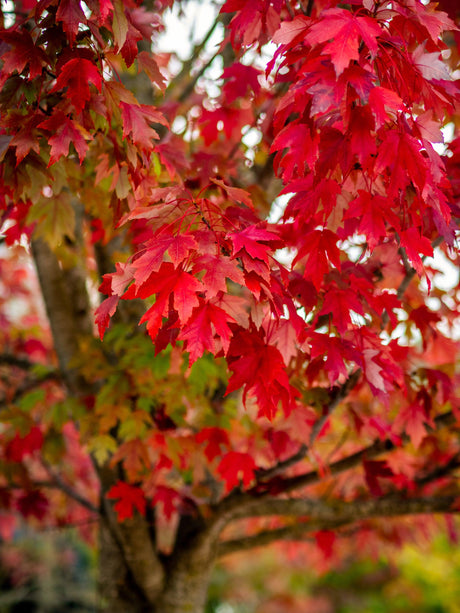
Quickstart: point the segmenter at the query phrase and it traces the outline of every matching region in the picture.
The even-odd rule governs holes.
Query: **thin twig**
[[[309,450],[315,441],[322,428],[334,409],[344,400],[357,383],[361,375],[361,369],[356,369],[343,384],[332,389],[330,393],[330,400],[323,408],[323,415],[313,426],[308,445],[303,444],[296,453],[287,459],[278,463],[274,466],[268,469],[256,471],[257,477],[259,482],[265,481],[274,477],[305,458]]]
[[[382,440],[377,439],[374,443],[346,457],[331,464],[327,469],[328,473],[332,476],[340,474],[360,464],[363,459],[370,459],[393,450],[396,446],[394,442],[389,439]],[[287,492],[319,482],[322,478],[320,474],[316,471],[311,471],[307,473],[289,478],[283,481],[283,492]],[[436,429],[440,427],[445,427],[456,422],[455,417],[452,411],[448,411],[435,418]],[[406,434],[402,434],[402,442],[408,442],[411,438]]]
[[[72,487],[63,480],[59,475],[55,473],[49,465],[42,459],[42,464],[50,476],[55,487],[63,492],[71,498],[77,502],[90,511],[98,515],[102,515],[100,509],[97,507],[90,501],[80,494]]]
[[[217,26],[221,21],[222,17],[217,17],[200,43],[195,46],[190,58],[182,64],[182,68],[178,74],[174,78],[165,93],[165,98],[168,98],[173,90],[185,79],[189,76],[192,69],[195,64],[198,57],[205,47],[210,38],[214,32]],[[191,83],[186,86],[184,90],[177,99],[182,102],[185,100],[193,89],[197,81],[203,73],[209,66],[214,59],[219,54],[217,52],[193,78]]]

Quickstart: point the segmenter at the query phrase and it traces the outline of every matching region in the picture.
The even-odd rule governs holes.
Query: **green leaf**
[[[88,446],[90,451],[95,458],[97,463],[100,465],[104,464],[109,458],[117,449],[118,445],[115,439],[111,436],[107,434],[103,434],[96,437],[91,440]]]
[[[51,406],[46,416],[46,422],[53,425],[59,429],[66,423],[72,420],[76,420],[82,418],[85,413],[85,407],[76,399],[70,397],[61,402],[58,402]]]
[[[66,236],[72,239],[74,238],[75,220],[75,213],[70,201],[70,195],[63,190],[59,195],[48,198],[43,197],[31,207],[27,219],[27,224],[37,222],[36,234],[44,239],[53,247],[59,245]]]
[[[200,358],[192,365],[188,379],[188,381],[193,391],[200,395],[212,396],[212,393],[218,388],[221,383],[227,383],[227,378],[226,373],[217,360],[213,356],[205,355]]]
[[[41,388],[40,389],[36,389],[22,396],[17,403],[17,405],[22,411],[28,412],[35,408],[38,404],[44,401],[45,397],[45,390]]]
[[[66,444],[62,433],[55,430],[51,431],[53,432],[48,432],[45,439],[41,452],[42,455],[46,461],[52,464],[59,462],[64,455],[66,451]]]

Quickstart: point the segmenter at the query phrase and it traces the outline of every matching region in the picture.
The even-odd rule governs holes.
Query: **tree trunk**
[[[178,565],[171,569],[171,574],[167,576],[165,588],[159,599],[155,613],[204,613],[206,603],[208,587],[213,566],[213,561],[207,561],[202,564],[196,563],[191,555],[189,560],[185,554],[184,558]]]
[[[152,522],[138,514],[131,519],[119,523],[113,510],[113,503],[106,498],[107,492],[120,476],[118,469],[109,465],[99,466],[95,462],[95,469],[99,477],[101,490],[99,541],[100,548],[99,563],[99,589],[101,597],[100,609],[109,613],[204,613],[208,585],[215,559],[217,537],[223,526],[219,521],[207,524],[202,520],[183,518],[176,548],[170,556],[162,556],[157,553]],[[81,338],[92,334],[91,310],[82,272],[77,265],[64,271],[61,267],[56,256],[45,241],[39,239],[32,241],[32,249],[61,371],[64,376],[69,394],[78,397],[96,393],[93,385],[85,380],[73,365],[73,361],[79,350],[79,342]],[[124,313],[122,308],[121,313],[130,319],[137,315],[130,312]]]
[[[204,613],[208,587],[214,560],[198,555],[196,550],[182,549],[178,555],[165,562],[165,575],[159,567],[145,566],[145,559],[150,544],[141,545],[137,548],[135,562],[127,560],[126,552],[122,545],[114,535],[112,527],[102,520],[100,530],[100,581],[101,609],[109,613]],[[140,587],[145,579],[146,571],[150,572],[150,582],[157,585],[164,580],[164,585],[156,597],[150,599]],[[139,567],[144,569],[139,577]]]
[[[101,521],[99,531],[99,593],[101,598],[100,609],[109,613],[149,613],[154,611],[137,587],[134,579],[128,568],[122,552],[106,522]]]

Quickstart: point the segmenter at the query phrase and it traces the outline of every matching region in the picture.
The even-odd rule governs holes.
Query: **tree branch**
[[[40,238],[32,241],[31,246],[48,317],[61,370],[68,386],[76,395],[81,394],[84,386],[82,379],[70,365],[72,360],[78,351],[78,339],[82,331],[81,318],[74,310],[77,305],[73,303],[69,286],[70,276],[62,270],[56,257],[46,242]],[[82,329],[86,329],[92,324],[89,311],[85,315],[89,322]],[[78,289],[87,295],[86,288],[80,287]]]
[[[28,370],[32,369],[37,365],[25,358],[18,357],[9,353],[2,353],[0,356],[0,365],[13,366],[19,368],[23,370]]]
[[[339,474],[356,466],[361,463],[363,459],[370,459],[394,449],[397,446],[389,439],[381,440],[379,439],[370,445],[354,453],[331,464],[328,468],[328,472],[331,476]],[[321,476],[316,470],[289,478],[283,481],[283,492],[287,492],[316,483],[321,480]],[[451,410],[435,418],[436,429],[440,427],[444,427],[453,424],[456,420]],[[407,434],[402,434],[403,443],[410,440]]]
[[[0,410],[8,407],[18,401],[22,396],[46,382],[52,380],[60,382],[62,381],[62,377],[60,371],[53,371],[46,372],[43,376],[32,379],[26,379],[16,390],[12,398],[7,401],[4,399],[0,400]]]
[[[307,523],[297,523],[287,526],[270,530],[264,530],[259,533],[236,539],[225,540],[218,545],[218,557],[222,557],[230,554],[248,550],[256,547],[268,545],[274,542],[282,540],[294,540],[296,541],[303,540],[308,533],[328,529],[336,529],[346,524],[346,522],[328,523],[324,523],[312,521]]]
[[[257,534],[239,539],[224,541],[219,545],[218,552],[219,556],[270,543],[282,539],[292,539],[297,540],[308,532],[329,529],[336,529],[342,526],[360,521],[384,517],[401,517],[407,515],[414,515],[440,513],[458,513],[460,510],[454,506],[458,501],[458,496],[451,496],[423,498],[405,498],[398,496],[390,495],[378,499],[360,500],[349,502],[336,502],[330,505],[317,501],[299,499],[279,500],[267,500],[263,508],[258,508],[258,516],[280,515],[285,516],[308,516],[309,521],[304,523],[297,523],[277,529],[262,531]]]
[[[190,58],[183,62],[180,72],[175,76],[165,93],[165,99],[169,98],[173,92],[181,82],[188,78],[193,67],[196,65],[197,59],[211,37],[218,25],[226,16],[218,15],[200,43],[195,46],[191,54]],[[179,102],[184,102],[194,89],[197,81],[207,69],[211,63],[220,53],[218,50],[191,79],[185,86],[180,95],[176,97]]]
[[[72,487],[68,484],[58,475],[51,468],[43,459],[42,464],[48,473],[52,481],[51,483],[42,485],[42,487],[55,487],[77,502],[82,506],[96,515],[100,515],[100,509],[97,507],[90,501],[80,494]]]
[[[258,509],[266,509],[267,503],[273,509],[278,502],[284,505],[288,502],[294,505],[297,499],[282,500],[273,498],[269,481],[262,484],[267,490],[260,492],[261,484],[246,492],[236,492],[220,502],[214,509],[217,516],[225,517],[227,522],[244,517],[253,517],[258,515]],[[359,465],[365,459],[371,459],[396,448],[395,444],[389,439],[383,440],[378,439],[372,444],[329,465],[327,475],[334,476]],[[315,470],[285,479],[275,484],[278,492],[284,494],[318,483],[323,477]],[[435,417],[436,428],[448,426],[456,422],[455,415],[450,411]],[[402,441],[409,441],[408,435],[402,435]]]
[[[313,426],[309,441],[309,445],[304,444],[300,448],[294,455],[270,468],[263,470],[258,470],[256,474],[259,482],[265,481],[274,477],[305,458],[309,449],[313,444],[325,423],[330,416],[332,412],[348,395],[358,382],[362,372],[361,369],[356,369],[342,385],[334,387],[330,393],[330,400],[323,408],[323,414]]]
[[[121,556],[127,568],[131,571],[133,580],[138,588],[150,604],[155,603],[164,586],[165,578],[164,569],[156,552],[150,535],[148,522],[146,518],[137,513],[133,517],[119,523],[113,509],[113,504],[106,496],[107,492],[115,482],[117,475],[107,464],[98,468],[98,472],[101,482],[101,512],[102,516],[101,527],[101,539],[109,537],[116,549],[113,550],[113,558]],[[117,561],[113,559],[110,563]]]
[[[447,463],[441,466],[438,466],[426,474],[420,477],[415,479],[415,483],[420,486],[427,484],[442,478],[451,474],[453,470],[460,467],[460,452],[454,455]]]
[[[330,402],[323,408],[323,415],[314,425],[310,437],[309,445],[312,446],[318,435],[329,418],[332,412],[348,395],[358,382],[362,373],[361,367],[354,371],[341,386],[336,387],[331,390]]]

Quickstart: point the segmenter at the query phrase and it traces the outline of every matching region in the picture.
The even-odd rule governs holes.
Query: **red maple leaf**
[[[153,140],[158,140],[159,136],[157,132],[149,126],[149,122],[162,124],[163,125],[168,125],[163,115],[152,107],[145,105],[137,105],[124,102],[120,102],[123,124],[123,137],[130,135],[134,143],[147,150],[153,149]]]
[[[431,53],[427,53],[425,49],[425,42],[418,46],[412,54],[412,58],[415,65],[425,80],[450,80],[451,76],[445,62],[443,62],[439,51]]]
[[[329,54],[337,75],[341,74],[351,61],[359,59],[359,49],[361,42],[365,43],[372,55],[376,55],[378,49],[377,38],[383,32],[377,21],[365,16],[357,16],[348,10],[339,8],[331,8],[322,12],[322,19],[313,25],[304,39],[307,44],[315,45],[327,42],[322,50],[321,54]]]
[[[247,2],[244,0],[227,0],[221,8],[221,12],[237,13],[233,17],[231,22],[234,42],[241,42],[243,46],[248,45],[255,41],[258,37],[261,31],[262,25],[262,15],[259,9],[259,0],[252,2]]]
[[[238,487],[242,483],[246,488],[253,482],[256,466],[254,458],[248,453],[230,451],[223,457],[218,466],[217,471],[225,482],[225,491],[230,492],[234,487]]]
[[[369,105],[374,115],[376,122],[376,127],[379,128],[383,125],[390,119],[395,116],[398,111],[403,109],[403,101],[397,93],[384,87],[376,86],[378,87],[373,87],[369,95]],[[392,111],[391,116],[389,111]]]
[[[282,22],[279,29],[275,33],[272,40],[276,45],[291,45],[303,39],[311,23],[311,19],[302,14],[301,15],[297,15],[291,20]]]
[[[32,490],[34,491],[27,492],[21,495],[16,501],[16,506],[19,512],[25,517],[34,517],[40,520],[44,518],[48,511],[49,507],[49,500],[38,490]]]
[[[107,494],[107,498],[119,501],[114,504],[114,509],[117,513],[119,521],[132,518],[136,508],[141,515],[145,515],[146,505],[146,501],[144,493],[140,488],[119,480],[115,485],[113,485]]]
[[[420,277],[423,273],[423,263],[420,254],[427,256],[433,256],[433,249],[430,242],[426,237],[422,236],[416,228],[412,227],[400,232],[400,239],[401,245],[405,248],[407,255],[411,263]]]
[[[343,339],[338,337],[333,337],[315,332],[311,334],[309,341],[311,346],[311,355],[312,359],[319,358],[321,368],[327,372],[328,378],[331,385],[335,384],[341,378],[347,378],[348,372],[344,360],[357,361],[360,357],[358,352],[354,350],[350,343]]]
[[[248,94],[258,95],[261,87],[258,78],[263,73],[252,66],[245,65],[235,61],[233,64],[225,68],[221,76],[225,81],[223,88],[223,92],[228,103],[232,103],[235,99],[244,97]]]
[[[60,0],[56,16],[56,21],[61,22],[64,30],[67,34],[71,45],[73,45],[81,22],[85,25],[87,21],[84,13],[81,7],[79,0]]]
[[[375,171],[382,174],[388,168],[390,172],[388,195],[392,196],[403,190],[412,182],[421,192],[425,186],[427,178],[427,170],[428,170],[426,158],[421,153],[421,145],[419,141],[411,135],[404,132],[399,134],[395,131],[385,131],[383,140],[378,150],[378,156],[375,165]]]
[[[227,394],[240,388],[244,388],[243,399],[246,403],[248,393],[257,399],[259,410],[259,416],[265,415],[269,420],[273,419],[278,410],[278,404],[282,406],[286,416],[290,413],[292,406],[292,400],[295,395],[294,389],[290,386],[283,358],[280,352],[276,347],[266,344],[257,333],[243,331],[233,336],[231,345],[229,349],[228,360],[229,366],[233,373],[228,383]]]
[[[120,53],[123,58],[125,62],[127,67],[129,67],[132,65],[138,54],[138,47],[137,43],[143,38],[142,34],[134,26],[129,18],[130,14],[128,14],[128,18],[126,19],[127,29],[124,43],[120,50]]]
[[[199,256],[195,261],[193,268],[194,273],[204,270],[204,275],[202,281],[206,289],[206,294],[208,299],[218,295],[221,291],[227,293],[227,278],[240,285],[244,285],[244,276],[237,261],[221,255],[217,256],[209,254]]]
[[[63,156],[67,156],[69,152],[69,147],[72,143],[79,156],[80,164],[84,160],[88,147],[87,140],[91,139],[91,137],[82,126],[61,111],[57,111],[49,118],[40,123],[37,127],[42,128],[52,133],[52,135],[48,140],[51,147],[49,166],[53,164]]]
[[[210,178],[211,182],[219,186],[228,196],[233,201],[247,205],[249,208],[253,209],[253,205],[250,193],[247,191],[240,188],[233,187],[226,184],[221,180],[214,178]]]
[[[329,271],[330,263],[340,270],[340,252],[337,246],[337,235],[326,228],[325,230],[316,230],[306,235],[303,239],[303,243],[297,255],[294,259],[293,264],[305,257],[304,270],[304,276],[312,281],[316,289],[320,289],[325,274]]]
[[[179,234],[175,236],[167,235],[159,235],[145,244],[145,249],[140,254],[132,263],[132,267],[135,271],[134,276],[136,282],[139,286],[146,281],[151,273],[158,271],[164,259],[164,255],[168,252],[172,262],[176,267],[183,262],[190,252],[198,246],[193,236],[185,234]]]
[[[393,477],[394,475],[392,470],[386,461],[382,460],[363,460],[363,465],[366,482],[371,492],[375,496],[381,496],[383,492],[378,479],[387,479]]]
[[[277,348],[281,354],[286,365],[289,365],[290,360],[297,354],[297,337],[296,330],[291,320],[282,318],[277,323],[274,331],[270,337],[270,341],[275,343]]]
[[[185,349],[189,352],[189,365],[193,364],[207,350],[216,354],[222,345],[225,353],[228,351],[231,335],[231,331],[228,325],[229,322],[234,322],[234,319],[219,307],[207,302],[201,301],[200,306],[194,309],[190,318],[182,329],[178,339],[186,341],[186,345]]]
[[[216,457],[220,456],[222,452],[221,447],[226,446],[227,448],[230,444],[229,438],[227,432],[221,428],[215,427],[205,427],[195,435],[196,442],[200,444],[205,443],[204,452],[207,458],[210,462]]]
[[[90,9],[95,16],[96,14],[97,24],[102,25],[110,13],[110,11],[113,11],[113,5],[111,0],[88,0],[84,2]]]
[[[67,96],[75,108],[77,113],[81,112],[91,97],[90,82],[101,92],[102,78],[97,66],[86,58],[78,57],[72,59],[65,63],[51,92],[59,91],[67,87]]]
[[[167,312],[170,297],[182,323],[186,322],[190,317],[194,308],[199,305],[198,293],[204,289],[201,282],[188,272],[180,268],[176,269],[172,263],[164,261],[158,272],[153,272],[147,280],[138,288],[134,283],[126,292],[123,298],[131,298],[135,297],[144,298],[157,294],[156,301],[148,311],[143,316],[140,323],[147,322],[147,328],[153,340],[161,326],[162,318]]]
[[[278,151],[274,163],[276,170],[281,171],[281,175],[285,183],[294,177],[303,176],[307,168],[312,168],[318,157],[319,134],[312,135],[310,129],[306,124],[300,123],[290,123],[277,134],[271,146],[271,152]]]
[[[36,44],[27,30],[23,29],[21,31],[7,32],[3,31],[1,34],[1,39],[11,47],[3,53],[2,57],[3,61],[2,72],[8,75],[15,71],[21,73],[28,64],[29,70],[29,77],[32,79],[40,75],[44,66],[49,64],[48,57],[42,48]]]
[[[266,263],[268,262],[268,253],[274,249],[268,243],[279,242],[279,236],[262,228],[254,226],[249,226],[241,231],[229,234],[228,236],[231,240],[233,244],[233,256],[238,257],[243,250],[252,258],[259,259]]]
[[[31,150],[39,153],[40,149],[40,145],[38,137],[37,127],[43,119],[43,115],[41,113],[37,113],[22,119],[22,125],[11,141],[10,145],[16,147],[16,159],[18,165]]]
[[[145,51],[141,51],[137,56],[137,63],[139,71],[143,70],[147,75],[152,82],[154,83],[163,91],[165,90],[166,86],[165,78],[161,72],[156,61],[153,56]]]
[[[430,419],[420,407],[416,405],[410,405],[401,415],[401,419],[405,420],[405,431],[409,436],[415,448],[419,447],[422,441],[427,435],[427,425],[435,429],[435,425],[432,419]]]
[[[351,311],[352,311],[364,317],[363,307],[354,290],[350,289],[339,289],[332,286],[326,293],[321,314],[331,313],[332,317],[332,321],[341,335],[346,331],[352,322]]]
[[[348,219],[354,217],[360,219],[358,229],[367,237],[369,247],[372,251],[387,234],[386,223],[395,230],[399,232],[400,222],[398,217],[392,210],[388,204],[388,200],[382,196],[372,194],[363,190],[358,190],[358,197],[351,201],[343,218]]]
[[[26,436],[22,436],[17,432],[15,436],[6,446],[5,454],[7,459],[14,462],[21,462],[23,458],[41,449],[43,445],[43,435],[41,430],[38,426],[34,426]]]
[[[180,502],[181,498],[177,491],[169,487],[161,485],[157,485],[155,489],[155,493],[152,499],[152,503],[155,505],[160,504],[164,515],[167,520],[170,520],[174,513],[177,509]]]
[[[119,298],[116,294],[105,299],[96,310],[95,315],[95,322],[98,327],[100,338],[102,340],[105,332],[109,325],[111,316],[115,313],[119,300]]]

